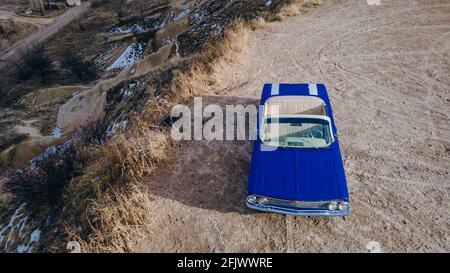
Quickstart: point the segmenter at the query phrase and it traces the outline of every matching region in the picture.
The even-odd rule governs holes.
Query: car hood
[[[289,200],[315,201],[338,200],[336,199],[348,201],[348,195],[346,184],[344,171],[338,143],[333,143],[331,147],[323,149],[308,149],[286,148],[279,148],[275,151],[261,151],[260,147],[261,143],[257,140],[254,145],[254,149],[252,157],[251,168],[249,180],[248,193]]]

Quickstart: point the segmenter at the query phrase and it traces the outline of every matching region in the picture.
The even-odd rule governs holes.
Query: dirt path
[[[240,56],[223,78],[231,84],[229,90],[216,97],[210,97],[205,100],[223,105],[234,103],[257,103],[262,85],[266,82],[323,82],[328,86],[340,137],[351,198],[352,214],[346,218],[303,218],[255,212],[245,208],[244,202],[251,149],[250,143],[243,141],[195,141],[183,143],[177,158],[148,181],[153,196],[150,228],[146,238],[138,247],[137,251],[230,251],[323,252],[346,251],[366,251],[367,242],[378,241],[385,252],[414,251],[450,251],[449,221],[450,143],[450,1],[382,1],[382,6],[368,6],[364,0],[332,1],[309,13],[269,25],[269,30],[252,32],[248,52]]]
[[[16,13],[12,11],[0,10],[0,19],[7,20],[11,20],[15,22],[29,23],[30,24],[35,26],[39,28],[51,24],[54,19],[54,18],[34,17],[29,17],[17,15]]]
[[[17,56],[20,52],[24,50],[31,45],[41,43],[43,42],[56,33],[73,20],[80,17],[84,13],[89,10],[91,3],[89,2],[83,2],[81,6],[71,8],[66,12],[59,16],[53,19],[49,25],[42,27],[37,31],[33,33],[27,37],[17,42],[4,51],[0,53],[0,68],[1,68],[8,64],[8,61],[14,61]]]

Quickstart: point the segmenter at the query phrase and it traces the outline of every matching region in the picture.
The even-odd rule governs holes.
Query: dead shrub
[[[86,209],[86,218],[88,221],[89,234],[88,238],[84,237],[78,230],[71,228],[65,229],[68,237],[79,242],[83,252],[129,252],[133,251],[133,245],[144,236],[143,232],[149,220],[149,194],[145,187],[133,183],[118,189],[111,189],[109,193],[101,196]]]
[[[11,174],[4,186],[5,190],[13,194],[15,198],[23,202],[27,202],[33,206],[54,205],[58,201],[62,191],[66,184],[71,179],[74,172],[77,153],[73,142],[69,141],[61,145],[50,148],[39,157],[34,159],[31,165],[21,169],[17,169],[15,173]]]
[[[17,23],[10,19],[0,23],[0,37],[4,38],[5,39],[10,39],[11,37],[12,36],[18,33],[18,29]]]
[[[137,117],[131,124],[135,124],[124,134],[118,134],[105,144],[100,147],[90,156],[96,158],[85,170],[84,175],[76,178],[70,183],[65,195],[65,199],[69,205],[67,212],[71,215],[78,215],[82,225],[87,232],[81,233],[72,229],[67,229],[67,234],[72,238],[79,241],[84,247],[83,251],[99,251],[104,252],[131,251],[131,243],[147,221],[146,205],[149,200],[149,196],[144,187],[139,185],[138,181],[155,170],[156,166],[168,158],[171,145],[168,135],[161,131],[153,129]]]
[[[279,11],[275,16],[275,20],[281,21],[287,17],[292,17],[298,15],[302,12],[305,12],[314,7],[321,4],[323,0],[291,0],[290,3],[282,7]]]
[[[48,82],[51,77],[57,72],[52,60],[42,45],[36,45],[29,48],[24,52],[22,52],[21,60],[16,63],[16,76],[19,81],[25,81],[34,76],[38,76],[43,83]]]
[[[96,9],[104,5],[104,4],[109,2],[109,0],[95,0],[91,1],[91,8]]]
[[[254,31],[258,29],[263,29],[267,28],[268,25],[266,20],[262,17],[258,17],[258,18],[252,20],[248,23],[251,30]]]
[[[98,69],[93,60],[85,60],[78,54],[72,51],[66,51],[63,55],[61,62],[61,67],[67,71],[69,75],[74,76],[81,82],[88,82],[92,81],[96,79],[98,75]]]
[[[106,116],[107,115],[101,114],[103,115],[97,115],[88,117],[84,122],[76,126],[75,133],[74,131],[73,137],[81,146],[98,145],[103,144],[106,139],[106,131],[109,125],[109,121]]]
[[[19,201],[28,203],[37,209],[42,206],[50,206],[54,205],[61,200],[62,193],[66,186],[80,171],[88,161],[89,157],[85,146],[101,144],[104,138],[106,122],[103,116],[99,118],[92,118],[79,126],[75,132],[73,138],[66,141],[62,144],[49,148],[43,153],[32,160],[30,165],[18,169],[14,172],[10,172],[6,183],[4,189],[15,197]]]
[[[278,15],[282,18],[286,17],[290,17],[298,15],[300,12],[300,7],[299,3],[295,2],[290,5],[282,7]],[[278,17],[277,18],[278,20]]]
[[[156,165],[166,158],[166,150],[170,145],[167,135],[160,131],[154,130],[140,120],[136,118],[136,125],[125,134],[119,134],[93,152],[91,156],[95,159],[86,169],[83,176],[80,177],[70,185],[69,191],[76,193],[86,192],[93,196],[98,196],[107,191],[109,186],[118,185],[124,185],[130,182],[134,182],[153,171]],[[86,196],[78,196],[73,200],[84,200]]]
[[[181,102],[189,99],[194,96],[211,94],[212,85],[220,85],[220,75],[222,71],[226,69],[229,64],[237,54],[245,50],[248,39],[248,26],[242,20],[238,20],[225,31],[222,40],[215,44],[210,46],[200,54],[198,58],[193,61],[193,63],[188,70],[177,75],[174,79],[169,92],[171,102]]]
[[[153,87],[150,87],[147,91],[148,94],[150,94],[147,102],[146,103],[144,111],[142,113],[142,118],[149,124],[160,124],[162,119],[164,119],[167,115],[168,110],[174,104],[167,101],[165,100],[160,98],[158,99],[155,95],[155,91]]]
[[[131,136],[119,135],[108,145],[112,148],[107,150],[107,157],[114,161],[118,162],[118,166],[109,166],[113,168],[116,167],[120,172],[120,178],[127,181],[136,181],[140,178],[151,173],[154,169],[156,165],[166,157],[165,150],[169,145],[169,141],[167,137],[164,133],[150,129],[147,124],[145,127],[140,127],[132,129]]]

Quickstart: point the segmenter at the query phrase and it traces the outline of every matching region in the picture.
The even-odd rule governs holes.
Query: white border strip
[[[271,94],[272,96],[279,95],[279,90],[280,84],[272,84],[271,87]]]
[[[309,84],[308,89],[309,87],[309,94],[312,95],[317,96],[318,94],[317,84]]]

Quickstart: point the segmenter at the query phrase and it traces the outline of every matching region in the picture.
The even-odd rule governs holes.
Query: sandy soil
[[[145,240],[137,247],[138,251],[158,252],[163,251],[245,251],[305,252],[366,251],[367,242],[378,241],[385,252],[417,251],[422,252],[450,252],[449,230],[450,134],[450,1],[382,1],[382,6],[368,6],[365,1],[330,1],[306,14],[271,24],[269,29],[251,33],[248,51],[237,58],[235,63],[224,76],[230,88],[207,101],[221,104],[242,103],[256,103],[264,82],[323,82],[328,86],[339,133],[351,198],[352,214],[345,218],[304,218],[256,212],[246,208],[244,202],[251,149],[248,141],[202,141],[182,142],[177,158],[148,181],[153,196],[150,228]]]

